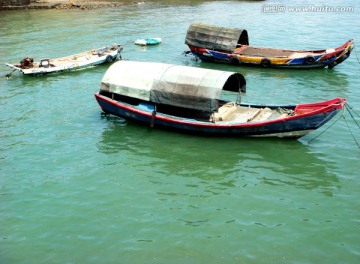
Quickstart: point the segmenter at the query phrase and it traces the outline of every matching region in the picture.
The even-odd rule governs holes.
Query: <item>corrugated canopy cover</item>
[[[244,76],[238,73],[175,65],[162,63],[148,62],[120,61],[113,64],[107,71],[102,79],[101,90],[156,103],[207,111],[213,111],[218,108],[218,102],[222,90],[227,90],[237,92],[246,90],[246,82]]]
[[[215,26],[196,22],[193,22],[188,29],[185,41],[185,44],[208,49],[231,52],[241,45],[249,45],[248,35],[246,30],[242,29],[234,28],[228,28]]]

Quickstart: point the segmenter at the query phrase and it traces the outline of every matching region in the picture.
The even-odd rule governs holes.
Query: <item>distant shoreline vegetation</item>
[[[91,1],[92,0],[87,1],[79,0],[81,1],[53,0],[34,1],[26,0],[5,0],[0,2],[0,10],[16,10],[39,9],[79,9],[84,10],[104,8],[112,8],[139,4],[141,2],[129,1],[103,1],[105,0]]]
[[[0,10],[16,10],[39,9],[79,9],[84,10],[104,8],[113,8],[132,5],[137,5],[154,2],[160,2],[155,0],[143,0],[141,1],[127,0],[72,0],[0,0]],[[175,4],[181,2],[186,2],[186,0],[167,0],[169,1],[164,0],[164,2],[171,4],[171,3]],[[201,2],[210,2],[214,0],[204,0]],[[263,0],[251,0],[254,1],[265,1]],[[194,2],[189,0],[189,3]]]

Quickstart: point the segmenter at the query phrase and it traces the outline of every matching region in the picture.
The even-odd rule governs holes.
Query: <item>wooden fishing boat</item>
[[[190,48],[190,52],[199,58],[204,61],[227,63],[235,65],[247,65],[260,66],[266,68],[272,67],[277,68],[323,68],[325,67],[332,68],[339,64],[348,58],[354,46],[353,40],[350,40],[338,48],[331,48],[320,50],[291,50],[272,48],[250,46],[247,30],[235,28],[227,28],[210,25],[194,22],[190,26],[187,32],[185,43]]]
[[[120,54],[123,49],[121,45],[115,44],[113,45],[99,48],[64,57],[51,59],[43,59],[36,63],[33,58],[28,57],[21,60],[20,64],[16,65],[7,63],[6,65],[12,68],[21,72],[26,75],[39,75],[52,73],[57,72],[76,70],[105,63],[109,63],[114,61],[120,58]]]
[[[135,43],[137,45],[145,46],[150,45],[156,45],[161,43],[162,41],[162,39],[160,38],[146,38],[144,39],[139,39],[135,40],[134,44]]]
[[[95,93],[95,97],[105,114],[110,114],[143,123],[153,127],[176,130],[176,131],[214,136],[273,137],[287,137],[298,138],[322,126],[339,112],[347,101],[341,97],[322,102],[314,103],[282,106],[242,104],[238,101],[226,101],[220,98],[222,90],[238,94],[246,91],[246,82],[244,77],[239,73],[159,63],[147,62],[120,61],[113,64],[104,75],[99,92]]]

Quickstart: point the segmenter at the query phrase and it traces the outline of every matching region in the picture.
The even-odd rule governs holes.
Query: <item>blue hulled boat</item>
[[[341,97],[322,102],[282,106],[242,104],[238,101],[225,101],[220,98],[223,90],[238,94],[246,91],[246,82],[244,77],[239,73],[175,65],[162,63],[125,61],[119,61],[111,66],[102,79],[100,91],[95,93],[95,97],[101,108],[106,114],[110,114],[124,118],[134,120],[152,127],[174,130],[182,132],[213,136],[260,137],[287,137],[298,138],[322,126],[339,112],[347,101]]]

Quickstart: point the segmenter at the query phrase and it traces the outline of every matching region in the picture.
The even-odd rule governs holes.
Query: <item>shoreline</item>
[[[0,4],[0,11],[5,10],[26,10],[37,9],[35,10],[42,9],[57,9],[61,10],[74,9],[87,10],[105,8],[114,8],[126,6],[131,6],[140,5],[151,2],[155,2],[157,1],[145,0],[122,0],[118,1],[110,0],[34,0],[30,1],[30,4],[21,4],[21,0],[18,0],[17,4],[8,5]],[[16,3],[16,0],[12,1],[10,0],[4,2]],[[265,1],[263,0],[253,0],[256,1]]]
[[[42,9],[60,9],[58,10],[74,9],[87,10],[105,8],[113,8],[125,6],[129,6],[134,5],[143,4],[144,2],[129,1],[119,2],[100,1],[82,0],[41,0],[28,4],[30,5],[16,5],[0,6],[0,10],[19,10]]]

